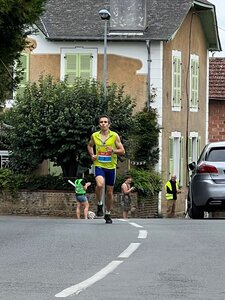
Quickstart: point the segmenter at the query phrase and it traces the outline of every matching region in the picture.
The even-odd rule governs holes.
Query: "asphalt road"
[[[200,300],[225,299],[225,261],[224,257],[225,243],[225,219],[218,220],[164,219],[130,219],[126,222],[122,220],[114,220],[113,224],[104,224],[104,220],[100,219],[92,220],[84,220],[28,217],[0,216],[0,300],[51,300],[56,299],[103,300],[150,300],[166,300],[187,299]]]

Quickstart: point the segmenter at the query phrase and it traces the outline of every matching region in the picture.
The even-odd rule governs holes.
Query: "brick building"
[[[209,142],[225,140],[225,58],[217,57],[211,57],[209,64],[209,121],[208,138]]]

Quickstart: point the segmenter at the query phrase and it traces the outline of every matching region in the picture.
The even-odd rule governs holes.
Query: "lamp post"
[[[103,70],[103,81],[104,95],[104,99],[106,103],[106,91],[107,73],[107,28],[108,20],[109,20],[111,16],[108,10],[104,9],[101,9],[99,12],[99,14],[102,20],[104,20],[104,53]]]
[[[106,103],[106,97],[107,85],[106,87],[107,79],[107,30],[108,20],[109,20],[111,16],[108,10],[104,9],[102,9],[99,11],[99,15],[102,20],[104,20],[104,52],[103,71],[103,84],[104,100],[105,105]],[[101,197],[101,201],[103,205],[103,213],[105,213],[105,192],[106,188],[105,187],[105,183],[104,183]]]

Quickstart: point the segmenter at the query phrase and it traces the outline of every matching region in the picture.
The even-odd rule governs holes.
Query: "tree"
[[[4,102],[10,95],[18,83],[20,79],[20,75],[17,72],[13,73],[15,61],[18,61],[20,54],[26,45],[26,36],[30,33],[31,27],[38,18],[44,9],[44,5],[47,0],[34,0],[30,1],[24,0],[1,0],[0,11],[0,39],[1,43],[0,52],[0,103],[3,104]]]
[[[156,95],[155,89],[152,89],[151,101],[146,105],[142,112],[138,112],[135,116],[135,125],[132,131],[131,137],[128,141],[128,147],[129,151],[128,151],[130,158],[136,162],[138,167],[146,169],[152,169],[158,161],[159,155],[158,141],[159,137],[160,127],[158,123],[157,116],[157,110],[151,107],[151,103],[153,102]]]
[[[47,76],[46,78],[42,78],[37,82],[27,84],[23,95],[18,95],[14,107],[4,113],[3,119],[6,123],[12,126],[8,134],[9,138],[8,143],[9,148],[12,152],[11,159],[13,169],[21,172],[33,170],[40,163],[45,159],[49,159],[57,165],[62,167],[64,176],[76,176],[79,164],[89,168],[91,161],[87,154],[87,144],[93,131],[97,130],[98,122],[98,116],[106,113],[111,117],[113,124],[113,129],[120,132],[122,139],[127,139],[133,124],[133,118],[132,114],[135,104],[133,99],[129,96],[124,96],[123,86],[118,86],[115,84],[108,86],[108,90],[106,102],[104,102],[103,89],[102,84],[93,80],[93,81],[77,79],[72,87],[65,82],[55,82],[51,76]]]

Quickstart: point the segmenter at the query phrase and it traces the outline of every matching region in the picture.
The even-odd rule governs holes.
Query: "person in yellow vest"
[[[167,205],[167,217],[170,218],[174,217],[175,215],[176,202],[177,198],[177,194],[181,192],[181,191],[179,188],[176,175],[172,175],[169,181],[168,180],[165,186],[166,195]]]
[[[107,115],[103,115],[99,117],[99,121],[100,131],[94,132],[92,135],[87,147],[90,156],[92,160],[94,165],[94,169],[96,184],[96,199],[98,202],[97,212],[97,216],[103,216],[103,210],[102,195],[104,184],[106,185],[106,207],[105,214],[104,218],[106,223],[110,224],[112,221],[110,214],[113,202],[113,193],[116,176],[117,155],[121,155],[125,154],[124,148],[119,136],[116,132],[110,130],[110,119]]]
[[[86,182],[85,179],[81,178],[82,179],[76,179],[74,183],[75,187],[75,195],[77,203],[76,213],[77,217],[77,219],[80,219],[81,214],[80,210],[82,205],[83,207],[84,205],[84,218],[87,219],[88,219],[88,215],[89,203],[87,198],[86,193],[87,188],[91,185],[91,182]]]

